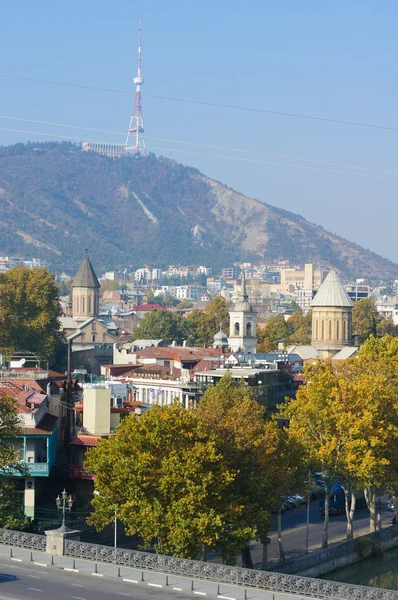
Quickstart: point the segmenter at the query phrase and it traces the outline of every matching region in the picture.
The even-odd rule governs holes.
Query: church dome
[[[233,310],[235,312],[241,312],[252,313],[253,311],[252,305],[246,300],[241,300],[243,301],[239,301],[234,305]]]
[[[311,303],[311,307],[325,307],[348,308],[353,306],[353,303],[351,299],[348,295],[334,268],[332,267]]]

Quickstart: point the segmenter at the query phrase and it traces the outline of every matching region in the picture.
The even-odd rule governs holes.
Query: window
[[[84,296],[81,300],[82,308],[82,313],[86,312],[85,311],[85,299]]]
[[[344,320],[343,323],[343,340],[346,340],[346,320]]]
[[[341,322],[337,321],[336,326],[336,338],[339,339],[340,335],[340,323]]]
[[[236,322],[234,327],[235,335],[239,335],[240,333],[240,326],[238,322]]]
[[[252,334],[252,326],[251,322],[248,322],[246,328],[246,332],[247,336],[251,336]]]
[[[92,335],[92,341],[95,342],[96,340],[96,336],[94,335],[96,334]]]
[[[324,337],[324,320],[322,320],[321,325],[321,338],[323,341]]]
[[[329,319],[329,340],[333,339],[332,338],[332,323]]]
[[[315,339],[318,339],[318,318],[315,323]]]
[[[91,296],[89,296],[88,301],[88,311],[90,314],[91,310],[91,305],[92,301]]]

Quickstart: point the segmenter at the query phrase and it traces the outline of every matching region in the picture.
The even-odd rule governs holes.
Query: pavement
[[[47,600],[103,600],[112,598],[127,597],[137,600],[160,600],[164,597],[191,600],[205,595],[211,600],[287,600],[292,600],[293,595],[274,593],[252,588],[246,590],[242,587],[222,584],[215,582],[191,579],[185,577],[166,575],[151,571],[145,571],[103,563],[96,563],[91,561],[66,557],[52,557],[44,552],[0,545],[0,600],[20,600],[29,598]]]
[[[307,506],[303,505],[297,508],[287,510],[282,516],[282,539],[287,559],[302,555],[305,551]],[[324,515],[319,514],[319,500],[313,500],[310,504],[309,551],[312,552],[321,548],[323,531]],[[337,516],[330,516],[329,529],[329,546],[332,546],[346,539],[346,527],[347,523],[345,514]],[[368,508],[356,509],[354,520],[354,537],[369,533],[369,512]],[[276,517],[273,515],[273,530],[270,535],[271,541],[268,547],[269,566],[274,565],[279,562],[279,550],[276,527]],[[381,512],[382,527],[391,525],[393,513],[387,510],[388,495],[381,497],[383,504]],[[261,565],[262,557],[262,544],[253,542],[251,546],[252,559],[255,566]]]

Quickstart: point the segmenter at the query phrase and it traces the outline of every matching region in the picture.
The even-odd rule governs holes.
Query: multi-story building
[[[176,286],[176,298],[180,300],[185,299],[198,300],[206,293],[206,288],[202,286],[188,285],[181,286]]]
[[[225,280],[227,280],[238,279],[240,275],[240,268],[238,267],[227,267],[221,269],[221,278]]]
[[[368,285],[360,283],[351,284],[344,285],[348,295],[355,304],[359,300],[370,297],[371,291],[371,287]]]

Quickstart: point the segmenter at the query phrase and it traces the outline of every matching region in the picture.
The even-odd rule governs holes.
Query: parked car
[[[395,510],[393,501],[389,501],[391,502],[388,502],[387,506],[387,510],[394,512],[394,510]]]

